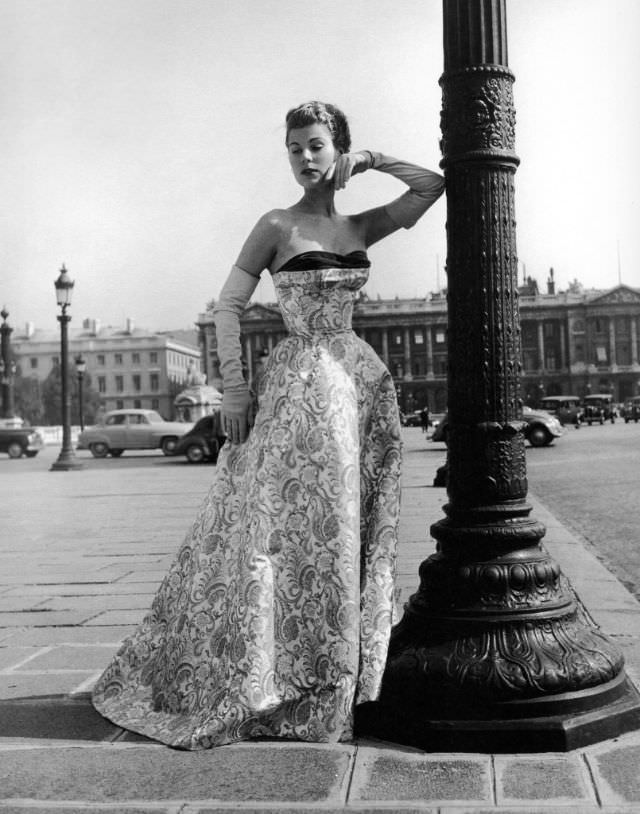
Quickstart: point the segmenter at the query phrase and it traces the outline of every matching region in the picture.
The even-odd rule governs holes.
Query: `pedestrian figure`
[[[93,690],[95,708],[118,725],[180,748],[198,749],[261,736],[332,742],[351,739],[355,705],[378,698],[392,624],[394,571],[400,488],[400,428],[394,381],[377,354],[350,329],[353,304],[370,273],[366,249],[402,227],[410,228],[443,192],[444,180],[436,173],[377,152],[350,150],[349,126],[343,113],[332,105],[312,101],[289,111],[286,120],[286,144],[292,173],[304,192],[295,205],[266,213],[251,232],[223,288],[214,311],[220,367],[224,385],[222,416],[228,439],[221,450],[210,490],[141,626],[127,638]],[[258,385],[257,409],[242,372],[239,318],[266,267],[271,272],[288,334],[270,353]],[[388,173],[410,188],[390,203],[353,215],[339,215],[333,199],[355,176],[372,171]]]
[[[431,423],[430,418],[430,414],[429,409],[426,404],[421,411],[420,417],[421,421],[422,431],[426,434]]]

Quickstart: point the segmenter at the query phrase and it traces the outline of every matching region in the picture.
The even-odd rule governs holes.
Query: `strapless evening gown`
[[[377,699],[385,664],[394,608],[393,594],[400,491],[401,438],[395,388],[390,373],[373,350],[350,329],[354,302],[368,277],[369,262],[364,251],[343,255],[310,251],[292,259],[272,276],[288,334],[272,351],[260,380],[255,424],[244,445],[223,445],[209,491],[142,624],[125,641],[96,684],[93,695],[95,708],[114,723],[175,747],[198,749],[263,736],[319,742],[351,739],[355,705]]]

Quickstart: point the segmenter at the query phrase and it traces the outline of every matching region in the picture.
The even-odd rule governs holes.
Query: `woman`
[[[366,248],[402,227],[410,227],[444,191],[441,175],[371,151],[351,152],[349,128],[343,113],[332,105],[311,102],[290,110],[286,120],[286,142],[292,171],[304,194],[294,206],[264,214],[249,236],[223,288],[214,315],[224,389],[222,416],[228,439],[219,456],[213,484],[142,625],[124,643],[94,689],[95,708],[115,723],[174,746],[194,750],[264,735],[318,742],[350,739],[355,705],[378,697],[393,614],[393,588],[400,485],[400,435],[395,389],[391,376],[373,350],[350,330],[352,306],[369,273]],[[271,272],[289,335],[273,349],[260,379],[257,407],[242,374],[239,318],[266,267]],[[407,183],[410,189],[392,203],[351,216],[339,215],[334,206],[335,191],[344,188],[352,176],[372,169],[388,173]]]

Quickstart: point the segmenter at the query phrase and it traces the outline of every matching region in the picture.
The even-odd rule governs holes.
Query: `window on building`
[[[98,392],[102,394],[102,393],[106,393],[106,377],[104,376],[98,376],[97,379]]]
[[[151,409],[155,410],[159,410],[160,406],[159,399],[154,397],[151,401]]]
[[[543,330],[544,330],[544,337],[547,339],[553,338],[555,332],[554,327],[554,323],[550,322],[545,322]]]
[[[616,351],[616,359],[618,365],[627,366],[631,364],[630,343],[625,342],[618,344]]]
[[[577,342],[574,347],[574,361],[582,363],[584,362],[584,344],[581,342]]]
[[[596,347],[596,360],[597,364],[607,364],[608,361],[607,350],[605,346],[600,345]]]
[[[123,357],[122,353],[115,353],[114,358],[116,366],[117,365],[122,365],[123,363]]]
[[[140,353],[138,352],[133,352],[132,355],[132,363],[135,364],[140,364]]]
[[[141,400],[139,399],[134,399],[134,408],[139,409],[142,407]]]
[[[30,368],[33,369],[37,369],[38,367],[38,359],[37,357],[34,357],[30,358]]]
[[[53,356],[52,357],[52,367],[57,368],[60,364],[60,360],[59,356],[55,355]]]
[[[554,349],[547,348],[545,351],[545,368],[550,371],[556,370],[556,358]]]
[[[153,391],[159,391],[159,375],[156,373],[150,373],[150,389]]]
[[[132,378],[133,382],[133,387],[135,392],[140,392],[141,390],[141,376],[138,374],[134,374]]]
[[[523,367],[525,371],[532,371],[538,369],[538,360],[537,351],[524,349],[523,352]]]
[[[419,345],[425,344],[424,343],[424,334],[422,330],[414,330],[414,344]]]
[[[98,354],[96,358],[97,365],[100,366],[105,366],[105,355],[103,354]]]
[[[394,332],[393,337],[393,343],[396,345],[402,345],[403,341],[403,339],[402,334],[398,332]]]
[[[151,351],[149,355],[149,360],[151,364],[157,364],[158,362],[158,353],[155,351]]]
[[[116,409],[124,409],[124,401],[121,399],[117,399],[116,402]]]
[[[115,382],[116,392],[123,392],[124,390],[124,377],[120,375],[116,375],[118,376],[115,376]]]
[[[574,321],[572,330],[574,334],[584,333],[585,329],[584,321],[580,319]]]
[[[446,357],[442,356],[434,357],[434,374],[437,376],[444,376],[448,374],[447,365],[447,361]]]
[[[436,344],[444,344],[446,339],[445,331],[441,330],[437,330],[435,334],[435,340]]]

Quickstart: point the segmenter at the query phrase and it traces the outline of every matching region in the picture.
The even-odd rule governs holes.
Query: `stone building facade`
[[[525,403],[535,407],[543,396],[564,394],[582,397],[590,393],[611,392],[617,402],[640,392],[640,290],[622,284],[610,290],[582,290],[576,285],[569,291],[556,293],[551,272],[544,294],[530,278],[519,290],[522,355],[521,393]],[[354,331],[375,349],[393,375],[401,410],[408,412],[428,406],[431,412],[443,412],[447,406],[447,304],[445,295],[432,295],[426,299],[373,300],[363,296],[355,305],[353,319]],[[251,379],[274,345],[287,334],[277,305],[256,303],[248,306],[241,320],[242,342],[246,371]],[[203,368],[210,383],[222,387],[216,349],[215,327],[210,313],[199,314],[198,324]]]
[[[200,352],[196,331],[156,332],[137,327],[130,318],[123,327],[100,326],[100,320],[86,319],[75,330],[71,322],[69,333],[69,355],[70,377],[75,375],[74,359],[79,353],[84,358],[93,389],[99,393],[103,410],[130,408],[156,409],[166,420],[174,417],[174,397],[183,387],[194,368],[200,371]],[[60,359],[60,333],[54,330],[37,329],[30,323],[22,330],[14,329],[11,347],[21,375],[32,380],[35,388],[43,382]]]

